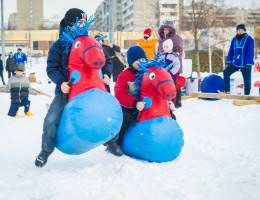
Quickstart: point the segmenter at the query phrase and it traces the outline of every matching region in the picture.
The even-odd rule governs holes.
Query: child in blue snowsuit
[[[254,65],[254,42],[253,38],[246,33],[246,29],[244,24],[239,24],[237,27],[237,34],[232,40],[231,44],[226,61],[226,68],[223,72],[224,76],[224,87],[225,93],[229,93],[230,91],[230,76],[235,72],[241,70],[243,76],[245,88],[244,87],[244,92],[245,96],[250,94],[251,84],[251,66]]]

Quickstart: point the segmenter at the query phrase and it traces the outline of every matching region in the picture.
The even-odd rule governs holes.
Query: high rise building
[[[174,23],[174,27],[178,29],[180,29],[180,24],[182,24],[183,14],[183,0],[159,0],[160,18],[160,24],[162,24],[166,22],[167,21],[171,21]]]
[[[95,16],[94,29],[101,31],[105,31],[105,32],[109,31],[109,0],[104,0],[98,7],[95,12]],[[122,0],[114,0],[113,5],[114,8],[113,9],[114,27],[114,31],[121,31],[122,29]]]
[[[29,29],[36,30],[41,29],[43,26],[43,0],[17,0],[17,25],[15,29],[20,30],[31,30]]]
[[[123,0],[122,3],[123,16],[122,17],[122,25],[123,31],[132,32],[130,31],[137,32],[141,32],[145,30],[146,28],[150,28],[153,30],[157,30],[159,26],[159,4],[158,0]]]

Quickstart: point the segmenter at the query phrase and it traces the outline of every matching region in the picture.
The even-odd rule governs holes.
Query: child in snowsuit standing
[[[29,93],[35,95],[39,94],[37,93],[39,92],[32,90],[32,89],[30,85],[29,78],[27,77],[23,74],[24,70],[24,64],[22,63],[18,63],[16,67],[16,75],[11,77],[8,82],[8,86],[4,88],[0,88],[0,92],[10,92],[11,96],[11,105],[9,110],[8,115],[9,116],[13,117],[18,116],[18,108],[24,106],[24,111],[25,115],[29,116],[33,116],[33,115],[30,111],[29,113],[30,106],[30,102],[28,98],[29,97]]]
[[[172,51],[173,45],[173,43],[171,39],[167,39],[163,44],[164,53],[160,56],[159,60],[165,60],[166,66],[164,67],[166,67],[173,63],[173,65],[169,71],[174,81],[175,85],[176,85],[177,78],[177,74],[180,68],[180,64],[178,56],[178,54],[177,54]]]

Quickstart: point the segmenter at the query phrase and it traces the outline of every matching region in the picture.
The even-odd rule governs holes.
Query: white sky
[[[44,18],[49,18],[55,15],[64,16],[65,12],[69,9],[73,7],[79,8],[85,11],[87,14],[89,16],[94,13],[97,6],[104,0],[43,0],[44,12]],[[251,8],[255,9],[259,9],[260,7],[260,0],[224,0],[229,6],[238,7],[246,9]],[[17,0],[4,0],[4,20],[7,24],[10,13],[14,13],[17,12]],[[188,0],[184,0],[184,2],[186,1]]]

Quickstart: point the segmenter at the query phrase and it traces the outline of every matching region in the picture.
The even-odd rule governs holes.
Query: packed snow
[[[87,199],[92,200],[103,199],[112,200],[141,200],[148,199],[152,200],[165,199],[188,200],[228,200],[232,199],[241,200],[247,199],[254,200],[260,200],[260,105],[251,105],[238,107],[232,105],[232,100],[207,101],[195,98],[183,101],[183,107],[175,111],[178,122],[184,133],[185,144],[183,150],[178,158],[171,162],[163,163],[152,163],[131,158],[127,156],[117,157],[105,152],[105,146],[101,146],[86,153],[78,156],[66,155],[57,150],[51,155],[46,166],[37,169],[34,164],[35,159],[41,149],[41,140],[43,120],[46,114],[48,105],[51,101],[49,97],[40,95],[34,96],[30,94],[32,118],[25,116],[21,107],[18,117],[12,118],[7,116],[10,104],[10,93],[0,93],[0,161],[0,200],[44,200]],[[45,71],[46,67],[46,58],[35,58],[27,64],[26,75],[34,71],[38,83],[30,84],[35,88],[54,96],[55,84],[48,84],[48,78]],[[260,80],[260,73],[254,72],[252,80]],[[258,95],[258,88],[253,88],[252,94]],[[6,83],[8,74],[4,71]]]

